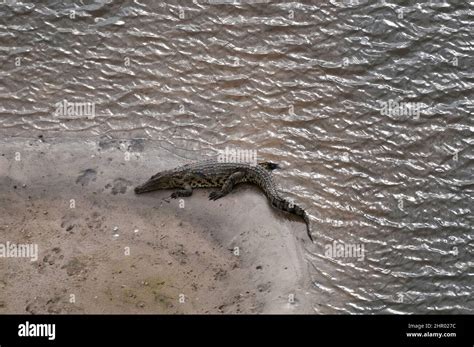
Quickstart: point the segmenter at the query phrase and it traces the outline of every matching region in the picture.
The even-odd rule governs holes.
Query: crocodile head
[[[147,181],[143,184],[136,187],[134,191],[138,194],[152,191],[157,190],[178,188],[182,186],[182,177],[175,172],[169,171],[163,171],[153,176]]]

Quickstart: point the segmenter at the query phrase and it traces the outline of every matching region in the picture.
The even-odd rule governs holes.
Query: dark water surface
[[[465,1],[336,1],[275,2],[233,5],[194,1],[165,2],[145,1],[57,1],[25,2],[7,0],[0,8],[0,136],[32,137],[41,132],[44,136],[98,138],[145,138],[154,140],[186,159],[196,159],[227,147],[257,150],[259,157],[278,162],[284,167],[275,174],[284,194],[306,206],[313,217],[316,245],[306,251],[314,282],[311,291],[315,313],[474,313],[473,150],[473,27],[474,3]],[[91,114],[55,114],[58,101],[94,104]],[[335,242],[364,248],[361,256],[328,254],[328,246]]]

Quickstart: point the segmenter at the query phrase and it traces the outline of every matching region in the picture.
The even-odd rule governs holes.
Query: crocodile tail
[[[312,242],[314,241],[312,236],[311,229],[310,218],[307,212],[302,208],[291,201],[285,200],[284,206],[284,210],[297,215],[303,217],[307,227],[307,233],[309,237]]]
[[[307,228],[307,233],[311,241],[314,242],[311,231],[311,227],[310,220],[308,213],[303,209],[300,207],[296,205],[294,206],[296,214],[302,216],[306,224]]]
[[[310,219],[308,214],[305,210],[303,217],[305,221],[307,228],[307,233],[311,241],[314,242],[311,229]]]

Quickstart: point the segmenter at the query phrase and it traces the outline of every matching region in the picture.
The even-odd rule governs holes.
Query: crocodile
[[[274,183],[271,172],[275,169],[279,168],[279,165],[271,162],[261,162],[256,165],[245,163],[222,162],[212,159],[192,163],[173,169],[160,172],[156,174],[143,184],[136,187],[134,190],[136,194],[140,194],[157,190],[165,190],[176,189],[170,196],[171,198],[186,197],[192,196],[193,188],[211,188],[220,187],[220,190],[212,191],[209,195],[209,199],[214,201],[219,199],[230,193],[235,185],[242,183],[248,183],[256,185],[262,189],[273,207],[296,215],[302,217],[306,223],[308,236],[313,241],[310,225],[310,219],[308,213],[302,208],[295,204],[291,200],[282,198],[278,192]]]

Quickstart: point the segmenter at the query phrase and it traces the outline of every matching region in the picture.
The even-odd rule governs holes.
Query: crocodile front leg
[[[238,171],[229,176],[223,185],[220,191],[214,191],[209,194],[209,199],[214,201],[226,195],[230,192],[231,192],[233,187],[238,181],[244,177],[245,173],[240,171]]]
[[[171,194],[171,198],[176,199],[174,198],[183,197],[187,197],[191,196],[193,191],[190,185],[185,185],[184,188],[176,191]]]

